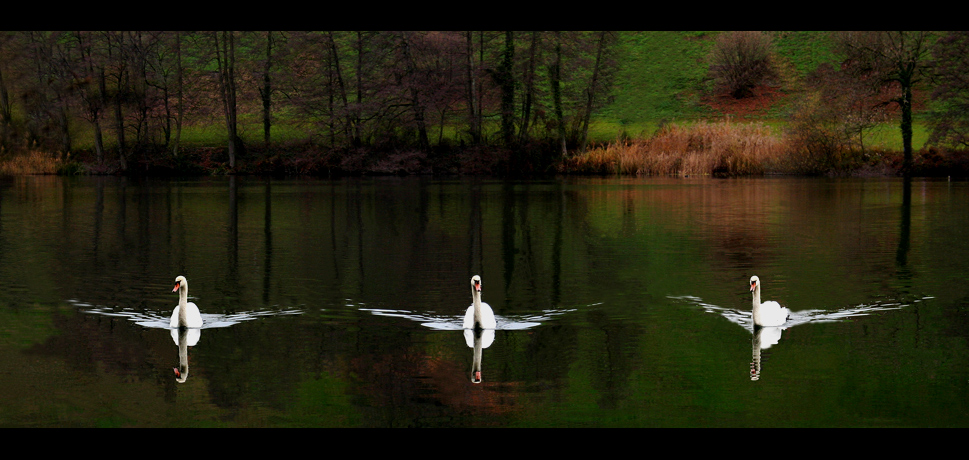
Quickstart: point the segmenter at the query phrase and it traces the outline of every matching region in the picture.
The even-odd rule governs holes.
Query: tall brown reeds
[[[49,153],[32,150],[28,152],[20,154],[10,154],[0,157],[0,175],[21,175],[44,174],[56,174],[63,163],[59,158]]]
[[[562,169],[571,173],[653,175],[715,175],[719,176],[754,175],[776,170],[781,164],[786,147],[782,134],[775,133],[771,128],[760,123],[739,123],[722,121],[667,125],[649,139],[622,141],[593,149],[563,162]]]

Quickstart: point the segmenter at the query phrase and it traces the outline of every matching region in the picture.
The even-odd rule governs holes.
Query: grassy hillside
[[[709,100],[715,95],[708,79],[708,54],[718,32],[625,32],[622,38],[623,60],[612,102],[601,113],[603,121],[615,123],[621,126],[631,126],[648,122],[672,121],[717,116],[724,114]],[[797,92],[804,77],[821,63],[835,61],[828,32],[776,32],[773,36],[777,62],[781,76],[778,86],[784,96]],[[781,116],[785,105],[782,101],[758,116]]]
[[[775,55],[780,77],[772,89],[747,100],[737,101],[715,94],[708,78],[708,54],[718,32],[690,31],[637,31],[622,33],[623,60],[611,101],[599,114],[598,123],[592,136],[599,141],[614,140],[619,132],[634,138],[652,134],[658,126],[671,122],[704,119],[722,119],[728,115],[735,119],[755,120],[774,126],[781,125],[792,108],[791,104],[800,94],[805,76],[824,62],[837,63],[830,32],[794,31],[773,32]],[[873,145],[893,150],[901,149],[901,139],[896,124],[890,124],[874,133]],[[919,149],[927,138],[927,133],[916,118],[914,145]]]

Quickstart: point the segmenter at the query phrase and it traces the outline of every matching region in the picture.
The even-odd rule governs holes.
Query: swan
[[[198,308],[195,303],[187,301],[188,282],[184,276],[178,276],[175,280],[176,284],[171,292],[179,291],[179,303],[174,310],[170,322],[170,327],[175,328],[179,327],[197,328],[201,327],[203,322]]]
[[[490,306],[486,303],[481,302],[481,277],[475,274],[471,279],[473,304],[467,310],[464,318],[463,329],[496,329],[496,320],[493,312]]]
[[[752,315],[755,326],[781,326],[786,322],[790,315],[790,311],[775,301],[768,301],[761,304],[761,283],[757,276],[750,277],[750,290],[752,293]]]

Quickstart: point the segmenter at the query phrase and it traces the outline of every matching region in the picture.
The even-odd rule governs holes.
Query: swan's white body
[[[175,308],[171,317],[170,323],[170,327],[175,328],[183,327],[194,328],[198,328],[202,326],[203,322],[198,307],[192,302],[187,302],[187,293],[188,289],[186,277],[178,275],[173,292],[177,291],[179,294],[179,303]]]
[[[481,278],[476,274],[471,280],[473,301],[471,306],[467,309],[463,324],[463,329],[496,329],[496,320],[493,312],[491,308],[487,303],[481,302]]]
[[[777,301],[768,301],[761,303],[761,284],[758,276],[752,276],[750,280],[750,289],[752,293],[752,313],[754,324],[761,327],[774,326],[781,326],[786,322],[790,315],[789,309],[782,307]]]

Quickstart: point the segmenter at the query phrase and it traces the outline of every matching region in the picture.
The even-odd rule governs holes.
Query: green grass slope
[[[628,31],[621,34],[621,62],[610,102],[597,113],[597,122],[590,137],[601,142],[609,142],[618,136],[643,137],[652,134],[659,125],[671,122],[722,118],[728,115],[739,118],[753,119],[777,126],[782,125],[803,89],[805,77],[823,63],[837,64],[832,31],[775,31],[771,33],[779,76],[770,93],[747,101],[727,101],[716,94],[712,82],[708,79],[709,63],[708,55],[720,31]],[[896,123],[890,123],[873,133],[872,146],[893,150],[901,150],[901,137]],[[914,146],[920,149],[929,135],[916,116]]]

